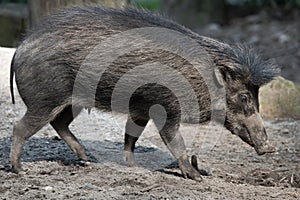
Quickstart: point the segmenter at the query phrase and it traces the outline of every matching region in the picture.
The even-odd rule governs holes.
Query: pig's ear
[[[230,83],[232,80],[231,74],[229,70],[228,69],[224,70],[225,69],[221,68],[216,67],[214,70],[214,76],[215,80],[218,85],[218,86],[223,87],[226,85],[230,84]]]

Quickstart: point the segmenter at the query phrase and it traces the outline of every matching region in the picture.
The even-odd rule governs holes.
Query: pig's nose
[[[265,145],[259,147],[255,147],[255,149],[258,155],[262,155],[266,153],[272,153],[276,152],[276,148],[274,146],[270,145],[268,141],[267,141]]]

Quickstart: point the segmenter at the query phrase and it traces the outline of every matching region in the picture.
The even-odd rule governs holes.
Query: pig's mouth
[[[260,155],[264,155],[266,153],[272,153],[276,152],[276,148],[275,147],[270,145],[269,142],[270,141],[266,141],[264,145],[258,146],[254,145],[254,148],[257,154]]]
[[[256,130],[254,133],[252,130],[252,132],[246,127],[245,126],[246,133],[243,139],[243,137],[240,138],[251,146],[254,147],[255,150],[258,155],[263,155],[266,153],[273,153],[276,151],[275,147],[274,147],[270,145],[268,140],[261,139],[257,138],[257,136],[262,134],[265,135],[265,129],[261,130]],[[264,133],[259,133],[262,132]]]

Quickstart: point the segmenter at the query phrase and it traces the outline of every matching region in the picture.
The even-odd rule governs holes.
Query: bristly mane
[[[279,67],[273,63],[270,59],[265,59],[260,56],[254,49],[244,44],[239,44],[235,45],[231,45],[232,48],[227,49],[227,52],[233,60],[239,64],[235,66],[233,70],[239,74],[242,77],[248,78],[249,81],[254,85],[261,86],[269,82],[279,75],[280,71]]]

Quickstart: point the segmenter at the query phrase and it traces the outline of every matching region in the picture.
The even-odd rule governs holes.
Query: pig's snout
[[[248,132],[249,134],[250,140],[249,144],[254,148],[258,155],[262,155],[266,153],[274,153],[276,150],[276,148],[270,144],[268,138],[267,140],[267,135],[265,130],[264,128],[261,130],[257,130],[257,128],[254,132],[253,130]]]
[[[252,145],[255,149],[258,155],[262,155],[266,153],[273,153],[277,150],[276,149],[274,146],[270,145],[266,131],[264,127],[263,121],[259,113],[256,113],[249,117],[246,121],[246,126],[248,131],[249,137],[251,141]]]
[[[266,153],[272,153],[276,152],[276,148],[268,143],[270,142],[268,140],[264,145],[256,146],[254,146],[255,150],[256,151],[258,155],[264,155]]]

